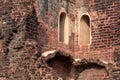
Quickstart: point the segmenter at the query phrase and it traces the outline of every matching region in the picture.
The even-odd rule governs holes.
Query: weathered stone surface
[[[120,0],[0,0],[0,80],[82,80],[80,79],[87,80],[120,80],[120,24],[119,26],[120,18],[119,12],[120,10],[119,6],[120,4]],[[90,19],[90,32],[90,44],[80,44],[80,40],[81,36],[80,37],[81,28],[80,19],[83,14],[89,15]],[[65,44],[64,41],[62,43],[59,39],[60,34],[60,16],[62,12],[65,13],[68,19],[68,31],[69,31],[68,38],[68,44]],[[43,56],[46,51],[53,51],[52,55]]]

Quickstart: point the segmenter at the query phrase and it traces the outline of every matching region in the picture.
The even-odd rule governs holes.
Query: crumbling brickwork
[[[0,3],[0,80],[120,80],[120,35],[120,0],[63,0],[1,0]],[[81,43],[80,40],[86,38],[80,36],[84,35],[84,29],[85,31],[89,30],[85,36],[89,36],[89,40],[87,44]],[[60,41],[60,28],[62,31],[63,37],[65,37],[63,41]],[[88,17],[88,19],[84,19],[83,23],[81,23],[81,19],[84,15]],[[61,14],[63,13],[65,14],[64,19],[61,19]],[[64,25],[65,29],[61,29],[61,24]],[[83,27],[87,27],[87,30]],[[59,21],[63,20],[63,22]]]

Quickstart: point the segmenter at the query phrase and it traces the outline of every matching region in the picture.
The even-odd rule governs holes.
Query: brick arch
[[[53,72],[54,72],[58,75],[60,76],[65,80],[81,80],[83,78],[84,80],[88,79],[86,80],[89,80],[89,75],[85,75],[87,74],[91,74],[92,75],[91,78],[94,78],[94,74],[99,80],[107,79],[109,80],[109,74],[108,70],[110,66],[108,62],[102,61],[98,59],[74,59],[74,57],[73,57],[69,54],[63,51],[58,50],[55,50],[51,51],[47,51],[43,53],[42,54],[43,59],[46,61],[48,66],[52,68]],[[96,79],[91,79],[94,80]],[[101,74],[103,75],[100,75]]]
[[[67,80],[69,80],[66,78],[68,78],[71,71],[72,65],[73,67],[72,61],[73,63],[73,59],[72,56],[69,55],[63,52],[59,51],[56,51],[51,54],[43,58],[46,59],[46,62],[48,66],[52,68],[53,72],[54,72],[58,75],[62,77],[62,79]]]
[[[91,44],[91,37],[92,39],[91,34],[91,19],[89,13],[84,13],[81,15],[79,21],[80,19],[79,25],[80,23],[79,28],[79,41],[80,45],[86,45],[87,43],[87,45],[90,44]]]
[[[61,8],[58,18],[58,35],[59,33],[58,38],[59,42],[64,42],[62,43],[68,44],[69,42],[69,34],[68,21],[68,16],[66,10],[63,8]]]
[[[73,77],[74,80],[83,80],[81,79],[86,80],[97,80],[95,79],[99,80],[103,80],[106,79],[104,80],[108,79],[109,80],[109,79],[108,64],[104,63],[104,60],[103,62],[98,59],[83,59],[75,63],[74,61],[75,68],[74,66],[73,71],[70,72],[73,73],[72,76],[73,74],[75,75],[71,77]]]
[[[77,66],[76,71],[77,71],[76,74],[77,72],[76,79],[77,80],[83,80],[81,79],[88,80],[103,80],[107,78],[108,78],[108,74],[104,66],[99,65],[95,63],[88,63],[86,64],[85,64]]]

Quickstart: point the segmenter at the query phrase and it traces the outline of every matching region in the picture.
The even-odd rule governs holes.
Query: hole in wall
[[[48,30],[49,29],[46,29],[46,33]]]
[[[72,59],[70,57],[62,55],[56,54],[54,57],[48,60],[47,61],[48,66],[52,67],[55,72],[59,74],[59,75],[63,77],[63,79],[67,79],[65,78],[68,77],[71,70],[72,64]]]

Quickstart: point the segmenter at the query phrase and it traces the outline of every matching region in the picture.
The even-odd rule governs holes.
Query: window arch
[[[84,14],[84,16],[83,14],[80,20],[80,45],[89,44],[90,44],[90,34],[91,36],[90,29],[90,17],[88,15]]]
[[[59,41],[61,42],[65,42],[63,43],[68,44],[68,39],[69,41],[68,36],[68,20],[67,16],[65,12],[62,12],[59,17],[59,24],[58,22],[59,26]]]

